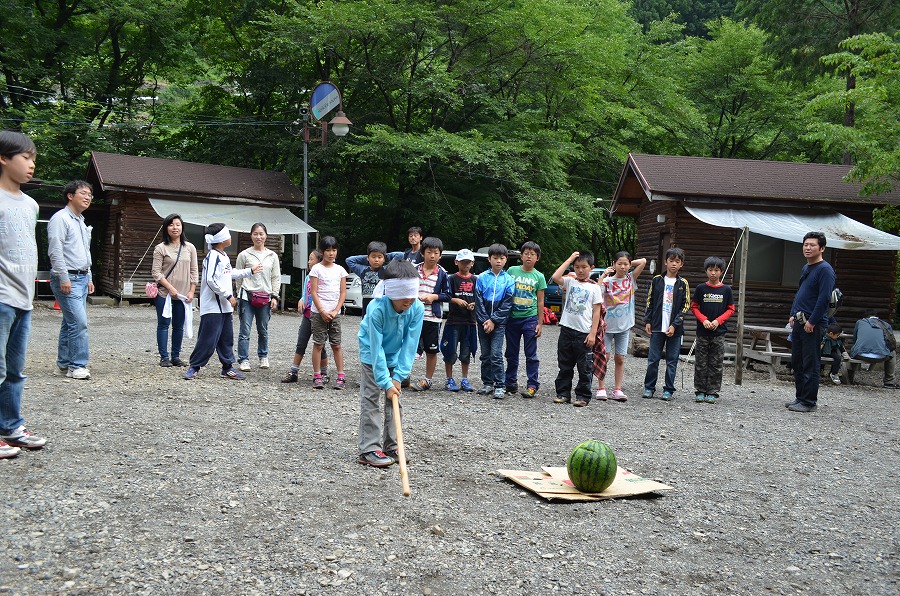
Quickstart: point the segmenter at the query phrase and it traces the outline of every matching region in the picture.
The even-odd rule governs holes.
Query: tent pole
[[[746,294],[746,278],[749,247],[749,228],[745,226],[743,229],[743,240],[741,252],[739,283],[738,313],[736,336],[735,375],[735,385],[742,385],[743,361],[743,336],[745,304]]]

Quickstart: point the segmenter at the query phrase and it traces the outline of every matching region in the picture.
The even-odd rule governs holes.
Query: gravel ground
[[[793,386],[786,374],[773,384],[762,371],[745,373],[743,386],[734,386],[731,366],[719,405],[695,404],[685,390],[672,403],[637,398],[646,362],[629,357],[626,368],[627,403],[595,402],[583,410],[551,402],[558,328],[549,326],[540,342],[544,388],[537,400],[503,399],[437,391],[403,394],[412,497],[401,497],[399,469],[377,470],[356,464],[357,396],[354,381],[348,391],[312,391],[307,361],[299,385],[278,383],[292,355],[299,318],[295,315],[274,316],[270,325],[272,369],[251,371],[248,382],[220,380],[213,364],[193,383],[156,364],[154,311],[147,306],[90,307],[91,381],[68,380],[55,372],[55,347],[60,315],[44,306],[35,309],[23,409],[31,430],[49,437],[48,447],[0,462],[4,512],[0,519],[0,594],[94,593],[291,594],[710,594],[729,593],[898,594],[898,392],[880,388],[880,372],[861,373],[861,385],[822,388],[816,414],[788,414],[782,403],[792,399]],[[623,466],[677,489],[648,497],[575,504],[551,504],[495,475],[499,468],[538,470],[542,465],[562,465],[572,446],[591,437],[609,442]],[[343,326],[348,379],[357,378],[356,316],[347,316]],[[688,388],[693,370],[683,364]]]

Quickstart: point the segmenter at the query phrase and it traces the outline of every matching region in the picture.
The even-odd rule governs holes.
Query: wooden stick
[[[403,496],[411,496],[404,442],[400,410],[399,398],[399,394],[392,399],[392,403],[394,422],[397,438],[397,445],[398,461],[400,469],[402,490]]]

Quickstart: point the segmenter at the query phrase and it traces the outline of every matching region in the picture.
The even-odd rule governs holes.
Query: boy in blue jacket
[[[376,467],[388,467],[397,461],[397,441],[392,407],[381,401],[382,394],[388,401],[400,396],[401,381],[410,375],[415,357],[425,309],[418,297],[419,281],[416,269],[411,263],[397,260],[385,266],[384,279],[375,288],[373,299],[360,325],[358,337],[361,368],[360,385],[359,463]]]
[[[685,254],[682,249],[673,247],[668,249],[665,254],[666,271],[664,275],[657,275],[652,279],[648,293],[645,315],[645,329],[650,338],[647,369],[645,377],[643,398],[653,398],[656,388],[660,358],[665,357],[666,363],[665,383],[661,399],[668,402],[674,398],[676,372],[684,331],[684,315],[689,311],[691,295],[690,288],[687,280],[678,274],[685,261]]]
[[[481,375],[483,386],[477,393],[484,395],[493,394],[494,399],[503,399],[505,395],[505,379],[503,355],[503,343],[505,335],[505,326],[511,312],[515,290],[515,280],[503,269],[508,259],[508,250],[503,244],[493,244],[487,249],[491,268],[478,276],[475,287],[475,310],[479,342],[481,349]]]

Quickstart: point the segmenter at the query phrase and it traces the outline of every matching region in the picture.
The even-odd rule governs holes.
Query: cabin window
[[[749,244],[747,272],[747,281],[771,284],[776,284],[786,287],[797,288],[800,272],[806,261],[802,253],[802,244],[798,242],[790,242],[751,232]],[[736,256],[735,279],[740,275],[739,250]],[[826,246],[825,260],[830,261],[832,257],[832,249]]]

